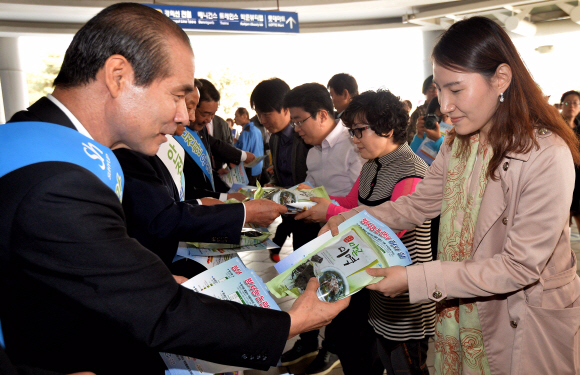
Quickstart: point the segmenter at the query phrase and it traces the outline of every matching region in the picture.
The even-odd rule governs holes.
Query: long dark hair
[[[511,83],[503,94],[504,102],[499,104],[491,119],[492,124],[488,134],[488,139],[494,152],[487,171],[487,176],[497,179],[494,173],[508,152],[527,153],[534,147],[539,147],[534,134],[536,128],[545,128],[562,138],[569,145],[575,165],[580,165],[579,141],[573,132],[545,100],[540,89],[531,76],[506,32],[495,21],[482,17],[473,17],[454,24],[445,32],[433,50],[432,58],[438,65],[451,70],[460,72],[479,73],[489,81],[494,75],[499,65],[504,63],[510,66],[512,73]],[[450,145],[457,139],[462,143],[458,153],[462,156],[466,155],[469,135],[459,135],[452,130],[447,138]]]

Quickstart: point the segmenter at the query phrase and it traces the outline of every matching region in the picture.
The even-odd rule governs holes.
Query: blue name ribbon
[[[113,153],[110,149],[70,128],[55,124],[40,122],[19,122],[0,125],[0,149],[4,155],[13,155],[9,157],[0,158],[0,177],[20,168],[37,163],[54,161],[59,162],[66,162],[78,165],[90,171],[115,192],[120,201],[122,201],[124,178],[121,166]]]
[[[196,131],[191,131],[187,127],[181,136],[174,136],[174,137],[200,168],[211,183],[214,192],[215,188],[211,163],[208,153],[201,139]]]

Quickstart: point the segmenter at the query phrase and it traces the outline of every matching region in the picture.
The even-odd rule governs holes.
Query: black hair
[[[149,86],[154,80],[166,78],[171,74],[169,61],[171,54],[168,43],[171,38],[175,38],[191,49],[190,41],[187,35],[177,24],[160,12],[150,7],[134,3],[117,3],[104,9],[86,23],[75,35],[67,50],[59,73],[53,83],[56,87],[69,88],[88,84],[96,79],[97,72],[102,68],[109,57],[116,54],[121,55],[128,60],[134,71],[135,84],[139,86]]]
[[[575,90],[571,90],[564,93],[561,98],[560,103],[563,103],[565,98],[569,95],[576,95],[580,100],[580,92],[579,92]]]
[[[358,86],[357,82],[353,76],[349,74],[345,73],[340,73],[333,76],[329,81],[326,88],[332,88],[337,94],[342,95],[345,89],[347,90],[351,97],[358,95]]]
[[[235,111],[240,115],[245,115],[248,120],[249,118],[249,113],[246,108],[242,107],[240,107]]]
[[[379,90],[375,91],[367,91],[353,98],[341,117],[344,124],[347,128],[353,128],[356,121],[360,121],[364,119],[376,133],[381,136],[393,131],[393,142],[397,144],[401,144],[407,140],[407,126],[409,117],[408,113],[404,108],[403,102],[388,90]]]
[[[200,92],[200,97],[198,106],[204,101],[209,102],[213,101],[218,102],[220,101],[221,97],[219,92],[213,84],[209,80],[205,79],[198,79],[201,84],[198,88]]]
[[[288,84],[279,78],[270,78],[270,79],[262,81],[255,87],[251,94],[250,100],[251,108],[257,111],[266,112],[264,113],[275,111],[280,112],[284,106],[284,97],[290,90]]]
[[[284,100],[284,107],[287,108],[296,107],[301,108],[315,118],[320,110],[326,110],[330,116],[333,116],[334,110],[332,100],[328,91],[324,86],[318,83],[307,83],[296,87],[287,93]]]
[[[433,114],[438,108],[440,111],[440,104],[437,96],[431,100],[431,101],[428,105],[427,110],[427,114]]]
[[[487,176],[495,180],[499,179],[497,171],[508,153],[527,153],[534,147],[539,148],[535,133],[536,129],[543,128],[554,133],[563,139],[570,148],[575,164],[580,164],[579,141],[572,129],[567,125],[559,114],[547,103],[542,92],[528,71],[511,39],[503,27],[489,18],[476,16],[453,24],[441,37],[432,52],[432,59],[434,63],[446,69],[457,72],[478,73],[489,82],[496,73],[499,66],[505,63],[511,70],[511,79],[509,85],[502,94],[503,100],[496,103],[496,109],[491,118],[491,126],[486,137],[494,152],[486,172]],[[446,143],[452,145],[456,139],[461,142],[457,155],[466,160],[468,155],[470,135],[459,135],[451,128],[446,137]]]
[[[433,75],[431,75],[425,79],[422,86],[422,92],[425,96],[427,91],[431,85],[433,81]]]

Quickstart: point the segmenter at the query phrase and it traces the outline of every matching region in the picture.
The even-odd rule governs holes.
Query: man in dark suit
[[[255,157],[252,153],[243,151],[230,144],[208,134],[207,125],[214,117],[219,101],[219,94],[211,82],[203,79],[197,80],[196,78],[195,85],[199,92],[192,92],[185,96],[189,118],[188,128],[192,131],[196,131],[202,141],[211,160],[222,160],[227,163],[238,165],[242,161],[251,162]],[[191,156],[186,151],[184,162],[185,190],[185,199],[199,198],[197,191],[201,189],[206,190],[214,190],[210,181],[201,168],[195,162]],[[214,182],[215,190],[218,196],[212,195],[210,196],[218,198],[220,193],[222,201],[225,195],[230,188],[220,179],[220,173],[225,173],[225,170],[217,168],[212,161],[212,173]]]
[[[194,125],[200,129],[202,127],[206,128],[207,134],[215,140],[219,140],[223,143],[233,147],[233,140],[231,135],[231,131],[226,121],[220,117],[216,115],[221,99],[221,95],[213,83],[206,79],[199,79],[200,98],[196,109]],[[217,150],[214,144],[213,157],[213,165],[216,170],[220,170],[227,163],[238,164],[240,159],[238,157],[238,163],[233,163],[231,154],[222,154],[224,152],[228,152],[224,148]],[[241,157],[241,161],[246,161],[246,154]],[[230,153],[233,151],[229,150]]]
[[[221,117],[215,114],[212,120],[212,131],[211,135],[215,138],[221,140],[230,144],[234,143],[231,130],[226,120]]]
[[[246,306],[201,295],[178,285],[160,258],[127,236],[122,206],[116,193],[95,174],[75,163],[51,161],[52,152],[47,144],[44,161],[19,167],[0,177],[0,298],[0,316],[8,355],[14,364],[32,366],[60,372],[92,371],[98,374],[162,374],[164,367],[158,352],[163,351],[244,367],[266,368],[276,364],[287,339],[301,332],[328,323],[346,304],[324,304],[316,299],[316,280],[311,280],[309,291],[299,298],[288,313]],[[109,154],[107,147],[123,145],[147,155],[155,155],[166,134],[173,134],[178,124],[185,124],[188,120],[184,96],[193,89],[193,53],[187,36],[174,22],[152,8],[132,3],[119,3],[106,8],[79,30],[68,49],[52,95],[38,104],[43,110],[18,113],[14,118],[50,122],[75,129],[87,137],[85,142],[99,144]],[[14,141],[0,137],[0,149],[14,147]],[[21,132],[34,131],[39,126],[23,124]],[[4,131],[11,131],[22,124],[7,124]],[[10,164],[12,157],[0,158],[2,166]],[[246,215],[256,215],[254,208],[246,206]],[[22,145],[24,153],[29,145]]]
[[[185,101],[187,105],[187,112],[189,116],[189,122],[187,126],[191,131],[195,131],[203,143],[210,160],[215,159],[213,155],[220,155],[222,159],[229,163],[238,165],[242,161],[250,161],[254,160],[254,154],[240,150],[228,143],[214,137],[208,134],[207,125],[208,118],[212,116],[207,113],[208,108],[207,104],[217,91],[209,81],[195,79],[195,90],[185,96]],[[185,154],[183,172],[185,179],[185,199],[190,199],[199,198],[199,190],[212,191],[216,192],[213,194],[207,195],[224,201],[226,197],[226,192],[231,189],[222,181],[218,172],[224,173],[224,171],[212,168],[212,172],[215,190],[210,181],[201,168],[187,152]],[[203,103],[200,108],[201,97],[205,99]]]

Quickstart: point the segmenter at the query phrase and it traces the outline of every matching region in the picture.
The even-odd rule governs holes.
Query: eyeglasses
[[[312,115],[311,115],[305,119],[300,121],[290,122],[290,125],[294,128],[298,127],[302,127],[302,126],[304,122],[312,117]]]
[[[355,138],[361,139],[363,135],[363,131],[367,130],[367,129],[371,128],[370,125],[366,125],[358,128],[354,128],[348,129],[348,131],[351,137],[352,138],[357,137]],[[354,124],[354,126],[361,125],[363,124]]]
[[[562,104],[566,106],[572,106],[570,105],[579,106],[580,104],[580,102],[578,101],[575,101],[571,102],[563,102]]]

